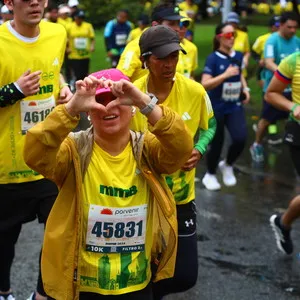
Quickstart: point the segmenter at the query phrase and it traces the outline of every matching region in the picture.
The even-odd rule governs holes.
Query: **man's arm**
[[[10,83],[0,88],[0,107],[4,107],[6,106],[15,104],[17,101],[29,96],[36,94],[39,90],[40,85],[39,83],[41,71],[32,72],[32,74],[29,70],[22,74],[16,82]]]
[[[273,58],[266,58],[264,59],[265,67],[268,69],[273,72],[275,72],[277,70],[278,66],[275,62],[275,59]]]

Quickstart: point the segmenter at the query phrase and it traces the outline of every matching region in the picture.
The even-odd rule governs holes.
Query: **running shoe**
[[[209,190],[213,191],[220,190],[221,188],[221,186],[216,176],[217,175],[206,173],[202,180],[202,182],[206,189]]]
[[[252,158],[252,160],[256,162],[263,162],[264,160],[263,146],[259,144],[254,144],[250,147],[250,151]]]
[[[290,229],[287,229],[282,226],[280,220],[281,216],[275,214],[270,217],[270,224],[272,228],[275,235],[277,246],[278,249],[285,254],[291,254],[293,251],[293,245],[292,241],[290,237]]]
[[[30,296],[28,296],[30,297],[26,299],[28,300],[36,300],[36,296],[35,292],[32,292]]]
[[[0,300],[15,300],[16,299],[12,293],[10,293],[6,295],[2,294],[0,294]]]
[[[224,160],[222,161],[220,161],[218,167],[219,165],[220,172],[221,170],[224,185],[229,186],[235,186],[237,182],[236,178],[233,171],[233,167],[229,165],[228,166]]]

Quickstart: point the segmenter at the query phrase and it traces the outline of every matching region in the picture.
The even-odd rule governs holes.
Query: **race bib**
[[[235,102],[239,100],[241,91],[241,82],[225,82],[223,85],[222,95],[222,99],[225,101]]]
[[[36,124],[44,120],[50,113],[55,107],[55,100],[54,96],[52,96],[48,98],[43,100],[36,100],[26,101],[22,100],[20,103],[21,111],[21,130],[23,135],[32,127]]]
[[[75,49],[79,50],[83,50],[87,48],[88,40],[88,38],[76,38],[75,37],[74,42]]]
[[[115,36],[116,41],[116,45],[121,46],[125,45],[126,43],[127,38],[127,34],[123,33],[125,34],[116,34],[116,38]]]
[[[90,205],[89,211],[86,241],[86,251],[101,253],[120,253],[144,251],[145,247],[146,224],[147,210],[147,204],[144,205],[121,208],[106,207],[95,205]]]

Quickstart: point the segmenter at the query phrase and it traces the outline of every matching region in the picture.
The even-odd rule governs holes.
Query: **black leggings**
[[[11,288],[10,283],[10,274],[11,268],[15,254],[15,245],[18,239],[22,226],[22,224],[33,220],[38,217],[40,223],[46,223],[47,218],[57,195],[57,188],[54,183],[45,179],[37,181],[17,184],[8,184],[0,185],[0,268],[0,290],[4,292],[8,291]],[[40,258],[39,261],[39,275],[37,285],[37,292],[46,297],[43,287],[40,268]]]
[[[194,201],[188,203],[183,205],[177,205],[178,233],[178,245],[174,277],[169,279],[159,281],[153,284],[154,300],[158,300],[163,298],[166,295],[173,293],[183,292],[191,288],[196,284],[198,275],[198,254],[197,245],[196,222],[196,209]]]
[[[227,153],[226,160],[227,165],[231,165],[235,162],[242,152],[245,146],[247,135],[246,118],[245,120],[244,109],[233,112],[229,114],[218,116],[216,114],[217,127],[215,135],[208,150],[207,155],[207,165],[208,173],[212,174],[216,174],[216,170],[218,165],[221,154],[224,141],[224,137],[225,127],[226,126],[230,134],[232,141]]]

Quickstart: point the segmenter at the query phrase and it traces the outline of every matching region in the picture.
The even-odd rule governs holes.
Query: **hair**
[[[218,34],[222,33],[223,28],[231,24],[227,23],[222,23],[218,25],[215,30],[215,35],[213,41],[213,51],[215,51],[219,49],[220,45],[220,43],[217,37]]]
[[[294,12],[286,12],[282,13],[282,14],[280,18],[280,24],[284,24],[285,23],[289,20],[296,21],[298,23],[299,23],[299,19],[298,15]]]
[[[126,9],[122,9],[118,10],[118,13],[122,13],[122,12],[127,14],[128,15],[129,15],[129,11]]]
[[[58,6],[55,4],[50,4],[52,5],[48,5],[47,10],[47,12],[50,12],[54,10],[58,10]]]

